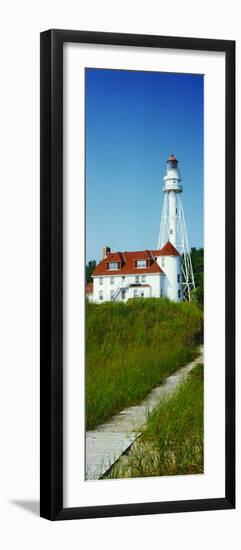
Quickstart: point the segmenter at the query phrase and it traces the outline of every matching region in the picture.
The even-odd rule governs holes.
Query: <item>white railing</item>
[[[115,301],[117,297],[122,290],[126,290],[125,291],[129,288],[130,284],[129,284],[125,286],[123,286],[118,288],[111,298],[111,301]]]

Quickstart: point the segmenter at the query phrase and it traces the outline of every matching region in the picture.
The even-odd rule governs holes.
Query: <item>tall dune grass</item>
[[[112,478],[125,478],[176,475],[202,474],[204,470],[203,455],[203,433],[204,429],[203,422],[203,365],[197,365],[189,375],[187,381],[182,383],[171,395],[162,399],[159,405],[150,413],[140,438],[134,443],[128,455],[123,455],[110,472],[107,477]]]
[[[195,357],[200,335],[202,331],[202,310],[194,303],[174,303],[164,299],[136,299],[123,303],[86,304],[86,429],[92,429],[125,407],[137,403],[142,400],[151,389],[162,382],[164,378]]]

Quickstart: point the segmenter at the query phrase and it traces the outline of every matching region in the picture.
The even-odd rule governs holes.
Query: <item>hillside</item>
[[[175,303],[164,299],[130,300],[126,303],[117,303],[107,302],[100,305],[86,303],[86,427],[90,430],[126,406],[136,404],[155,386],[161,383],[164,378],[189,361],[195,356],[202,331],[203,313],[196,303]]]

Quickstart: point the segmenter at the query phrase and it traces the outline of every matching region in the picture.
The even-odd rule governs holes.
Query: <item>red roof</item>
[[[176,248],[168,241],[162,248],[162,249],[157,250],[153,250],[151,251],[154,257],[155,256],[180,256],[180,255]]]
[[[93,282],[89,282],[88,284],[87,282],[85,289],[87,294],[93,293]]]
[[[160,266],[159,266],[155,257],[160,256],[179,256],[179,253],[172,244],[168,241],[161,250],[150,250],[127,252],[112,252],[97,265],[93,273],[93,276],[109,275],[142,274],[164,273]],[[143,268],[139,268],[136,264],[137,260],[147,260],[147,266]],[[118,264],[118,269],[109,269],[109,264],[114,262]]]
[[[128,286],[132,288],[133,287],[143,288],[141,287],[150,287],[150,285],[148,284],[136,283],[132,283],[134,284],[131,284]]]
[[[109,254],[108,257],[104,258],[96,267],[93,273],[93,276],[106,275],[115,275],[136,274],[159,273],[163,272],[157,262],[153,257],[149,249],[144,251],[126,252],[126,251],[121,253],[119,252]],[[137,260],[147,260],[147,266],[143,268],[139,268],[135,265]],[[113,262],[118,262],[118,269],[112,270],[108,268],[108,264]]]

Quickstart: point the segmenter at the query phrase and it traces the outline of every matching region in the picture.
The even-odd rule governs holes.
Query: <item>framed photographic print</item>
[[[49,30],[41,34],[41,406],[41,516],[53,520],[222,509],[235,508],[235,45],[234,41],[61,30]]]

